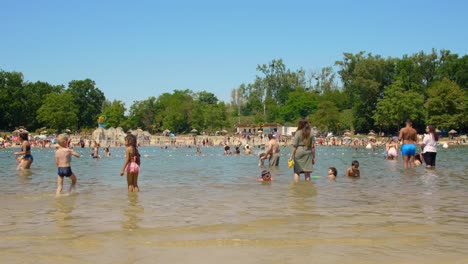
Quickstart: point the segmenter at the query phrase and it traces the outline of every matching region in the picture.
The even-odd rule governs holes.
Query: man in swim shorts
[[[414,158],[415,158],[417,138],[417,132],[412,126],[412,122],[409,118],[406,122],[406,126],[400,130],[399,139],[401,142],[402,140],[402,145],[401,150],[403,158],[403,164],[405,169],[409,167],[414,168],[415,166]]]

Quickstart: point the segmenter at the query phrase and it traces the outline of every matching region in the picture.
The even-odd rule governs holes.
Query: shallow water
[[[55,198],[56,171],[53,149],[33,149],[34,161],[31,171],[17,171],[13,153],[16,149],[0,150],[1,183],[0,188],[0,263],[291,263],[468,263],[467,244],[468,238],[468,147],[453,147],[438,150],[437,169],[429,170],[421,167],[404,171],[401,161],[385,161],[381,149],[371,153],[364,149],[318,147],[316,164],[312,183],[292,184],[292,173],[285,163],[291,148],[282,149],[279,169],[271,169],[275,182],[264,184],[255,181],[261,173],[256,156],[222,156],[222,147],[202,148],[203,157],[194,155],[195,149],[184,148],[163,150],[157,147],[144,147],[139,150],[143,156],[139,182],[141,193],[127,195],[125,178],[118,176],[123,162],[124,148],[112,148],[112,157],[95,160],[90,157],[91,148],[77,149],[83,156],[72,161],[72,168],[78,179],[77,193]],[[362,178],[355,180],[341,177],[353,159],[359,160]],[[336,181],[327,180],[326,174],[328,166],[336,166],[339,176]],[[68,188],[70,182],[66,179],[64,189]]]

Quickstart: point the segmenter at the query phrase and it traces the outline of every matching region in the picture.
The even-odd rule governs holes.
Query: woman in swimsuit
[[[21,151],[19,152],[14,152],[14,155],[22,155],[22,157],[18,166],[18,169],[30,169],[31,165],[33,161],[33,157],[31,154],[31,146],[28,139],[28,133],[26,132],[21,132],[19,136],[22,143]]]

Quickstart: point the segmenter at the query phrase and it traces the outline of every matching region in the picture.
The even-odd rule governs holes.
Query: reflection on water
[[[138,224],[140,220],[140,215],[144,212],[144,208],[140,205],[139,204],[139,197],[137,193],[129,193],[128,196],[128,203],[126,207],[124,208],[123,212],[124,220],[122,225],[124,230],[127,230],[132,231],[138,228]]]
[[[72,194],[70,195],[65,195],[49,200],[54,204],[55,210],[52,215],[53,219],[55,219],[55,222],[60,231],[66,233],[71,231],[71,227],[74,227],[72,222],[73,218],[73,211],[75,207],[78,198],[77,194]]]
[[[422,168],[403,170],[401,161],[387,161],[383,159],[383,149],[372,153],[364,149],[335,148],[319,147],[312,182],[293,182],[292,172],[285,164],[291,148],[282,149],[280,167],[271,169],[274,182],[258,182],[261,170],[256,156],[222,156],[223,148],[203,148],[201,157],[195,154],[196,149],[164,149],[150,147],[141,149],[142,163],[139,184],[143,188],[140,193],[127,193],[125,178],[118,175],[123,162],[124,148],[111,149],[113,156],[95,160],[89,156],[90,149],[77,149],[84,156],[71,162],[78,179],[77,194],[55,198],[56,172],[52,149],[33,149],[35,160],[31,170],[17,171],[11,149],[0,152],[0,164],[4,172],[0,177],[4,184],[0,185],[0,238],[2,263],[218,263],[220,258],[225,263],[308,263],[312,259],[318,263],[468,263],[465,243],[468,237],[468,176],[467,147],[454,147],[440,150],[437,157],[438,168],[431,170]],[[355,158],[360,161],[361,179],[352,179],[341,176]],[[326,175],[330,165],[338,169],[337,181],[329,181]]]
[[[21,184],[25,184],[31,181],[33,173],[33,171],[29,169],[19,169],[18,171],[17,169],[18,179]]]

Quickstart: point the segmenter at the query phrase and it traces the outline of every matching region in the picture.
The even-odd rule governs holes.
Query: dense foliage
[[[124,103],[118,100],[108,101],[92,79],[70,81],[67,87],[60,85],[56,86],[43,82],[32,83],[25,81],[21,73],[0,71],[0,129],[8,131],[18,126],[24,126],[33,131],[45,127],[61,131],[67,128],[77,130],[95,127],[99,116],[105,115],[107,126],[129,129],[138,127],[156,133],[167,129],[179,133],[187,133],[194,129],[200,131],[213,132],[225,129],[231,132],[237,123],[263,123],[276,122],[294,126],[298,119],[306,117],[321,130],[339,133],[347,129],[364,132],[371,129],[395,133],[407,118],[412,118],[419,129],[429,122],[440,129],[466,131],[468,127],[468,55],[461,57],[446,50],[438,52],[434,50],[428,54],[421,52],[400,58],[387,58],[362,52],[355,54],[345,53],[342,60],[335,62],[336,72],[333,67],[326,67],[315,72],[307,72],[301,68],[295,71],[288,69],[281,59],[275,59],[267,64],[257,65],[258,75],[252,83],[244,84],[232,90],[230,103],[221,102],[214,94],[204,91],[176,90],[172,93],[165,93],[140,101],[136,101],[127,109]]]

